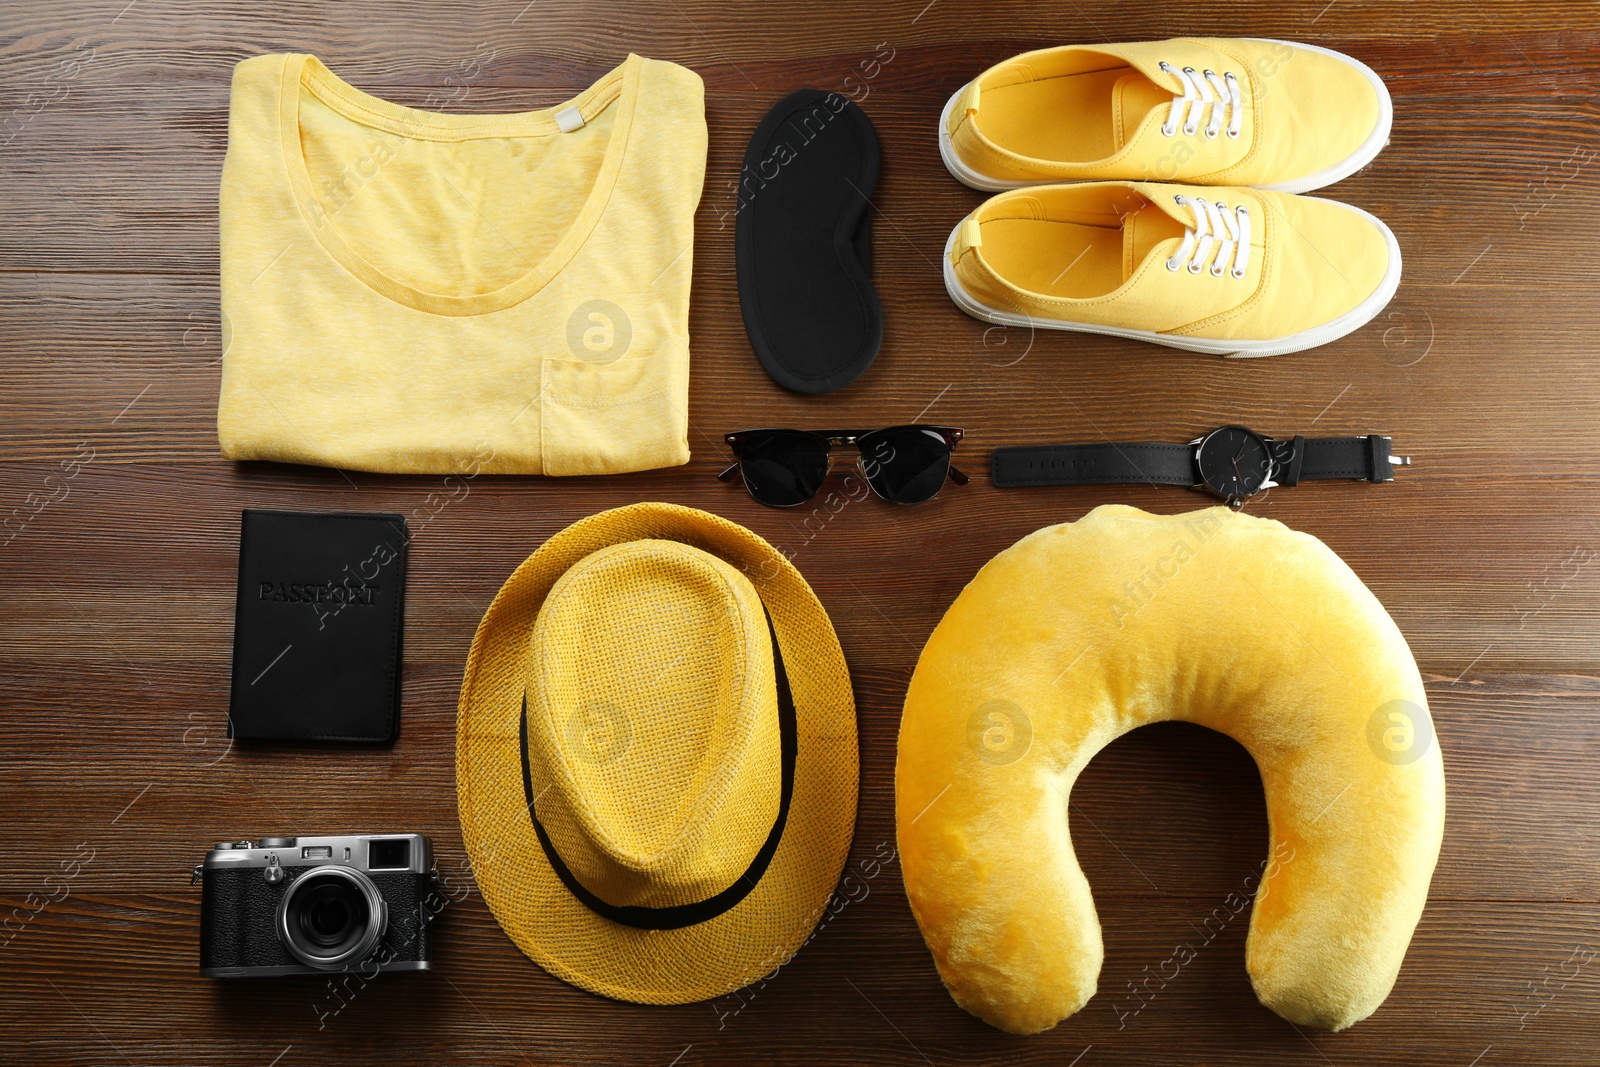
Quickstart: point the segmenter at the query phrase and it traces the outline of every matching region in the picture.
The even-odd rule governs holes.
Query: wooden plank
[[[1397,126],[1389,150],[1364,171],[1326,193],[1377,213],[1397,231],[1410,279],[1478,287],[1508,284],[1565,289],[1594,284],[1600,268],[1583,252],[1600,228],[1592,213],[1575,210],[1600,192],[1598,82],[1589,96],[1546,95],[1529,102],[1510,94],[1486,114],[1473,95],[1407,97],[1396,83]],[[0,152],[0,170],[12,195],[0,203],[0,270],[216,274],[217,190],[225,148],[228,70],[221,70],[210,88],[183,87],[154,94],[125,83],[67,96],[39,112]],[[981,70],[982,64],[902,48],[874,81],[810,80],[858,96],[877,128],[888,160],[879,189],[878,277],[926,276],[954,222],[983,199],[942,172],[932,136],[941,107],[961,77],[925,88],[916,85],[916,69]],[[745,142],[774,98],[808,80],[781,76],[771,90],[708,90],[708,122],[725,136],[712,137],[698,222],[696,259],[731,279],[733,217]],[[571,96],[571,86],[557,90],[474,87],[453,112],[513,111],[553,105]],[[401,103],[424,105],[435,88],[362,84],[363,88]],[[1472,259],[1492,243],[1499,251],[1471,272]],[[1537,121],[1542,137],[1522,137],[1514,126]],[[1479,162],[1487,155],[1503,162],[1487,173]],[[1499,59],[1524,62],[1502,44]],[[1532,258],[1527,250],[1546,245],[1552,254]]]
[[[910,419],[937,399],[929,417],[950,418],[991,405],[1016,417],[992,424],[974,423],[969,444],[979,451],[993,445],[1131,434],[1147,440],[1240,420],[1280,433],[1312,425],[1342,434],[1371,426],[1396,433],[1397,446],[1420,457],[1408,478],[1451,476],[1451,465],[1426,462],[1446,451],[1475,453],[1464,473],[1478,480],[1485,464],[1523,472],[1541,466],[1545,440],[1560,442],[1561,463],[1544,465],[1547,477],[1587,476],[1600,435],[1600,364],[1581,357],[1590,305],[1570,292],[1499,288],[1490,300],[1483,288],[1410,281],[1374,324],[1334,344],[1274,361],[1224,361],[1108,337],[992,326],[964,315],[950,303],[937,273],[890,233],[881,260],[899,259],[902,276],[877,277],[880,293],[893,307],[878,363],[848,391],[822,398],[799,397],[773,386],[753,356],[740,319],[731,268],[697,262],[692,311],[691,448],[699,459],[722,455],[721,434],[776,417],[800,425],[830,420]],[[214,280],[71,274],[0,274],[0,355],[6,365],[0,436],[8,460],[54,463],[88,440],[98,462],[217,462],[214,419],[223,337]],[[1517,409],[1519,432],[1508,434],[1485,414],[1491,396]],[[1460,390],[1464,377],[1482,389]]]
[[[341,752],[277,746],[230,746],[226,738],[227,655],[206,663],[36,662],[10,667],[15,719],[0,728],[0,748],[8,753],[0,784],[17,807],[8,830],[34,843],[10,861],[6,885],[32,889],[78,846],[153,832],[159,840],[114,863],[87,868],[76,882],[87,893],[165,892],[215,840],[289,833],[338,832],[345,826],[428,833],[436,842],[441,870],[465,873],[454,801],[452,748],[463,648],[406,669],[406,719],[383,788],[373,788],[370,765]],[[1566,686],[1533,677],[1494,675],[1480,682],[1430,681],[1428,691],[1449,780],[1450,799],[1445,844],[1430,900],[1600,904],[1600,768],[1584,755],[1600,743],[1600,724],[1592,714],[1600,680],[1570,680]],[[1093,762],[1071,797],[1076,848],[1102,896],[1133,890],[1141,901],[1221,898],[1267,856],[1265,809],[1255,765],[1239,745],[1199,727],[1173,724],[1149,728],[1117,742]],[[886,645],[842,613],[841,637],[856,678],[866,770],[852,863],[866,863],[893,837],[893,765],[899,704],[914,655]],[[76,678],[98,698],[64,709],[57,694]],[[74,802],[66,809],[51,801],[70,775]],[[396,815],[391,790],[407,795],[403,818]],[[466,605],[426,614],[468,614]],[[469,633],[476,620],[462,616],[459,629]],[[1502,743],[1509,734],[1524,740],[1512,749]]]
[[[1196,930],[1228,897],[1163,904],[1113,899],[1099,904],[1107,953],[1097,996],[1079,1013],[1044,1035],[1022,1038],[999,1034],[959,1009],[944,991],[889,872],[882,891],[843,905],[820,934],[770,981],[740,997],[669,1008],[607,1002],[549,978],[515,949],[475,897],[446,907],[439,918],[436,971],[425,975],[388,975],[335,990],[326,979],[312,977],[215,985],[188,976],[197,910],[192,893],[77,895],[42,912],[5,950],[11,996],[0,1012],[16,1026],[17,1004],[45,1005],[52,1014],[92,1023],[35,1032],[30,1055],[49,1061],[174,1062],[260,1065],[289,1046],[294,1055],[365,1061],[400,1047],[413,1057],[468,1062],[664,1064],[690,1046],[696,1062],[784,1063],[805,1062],[1065,1064],[1091,1046],[1102,1062],[1117,1063],[1131,1049],[1199,1056],[1216,1064],[1387,1062],[1401,1050],[1417,1050],[1404,1062],[1468,1063],[1490,1046],[1507,1063],[1536,1063],[1544,1049],[1582,1047],[1600,1005],[1593,935],[1600,907],[1438,901],[1424,916],[1391,999],[1371,1019],[1339,1035],[1295,1029],[1256,1003],[1242,963],[1248,914]],[[62,970],[80,967],[86,955],[96,962],[64,984]],[[266,1034],[254,1023],[265,1018],[278,1024]]]
[[[72,657],[72,646],[40,645],[65,632],[92,637],[95,616],[140,621],[140,626],[113,630],[112,648],[139,661],[201,646],[226,655],[240,508],[255,507],[393,509],[409,515],[416,534],[411,601],[428,607],[407,632],[413,642],[428,633],[434,604],[461,596],[482,608],[512,568],[546,537],[581,516],[621,502],[615,479],[582,479],[533,493],[517,478],[478,479],[465,499],[442,507],[428,499],[440,480],[351,474],[352,488],[337,471],[218,464],[202,467],[89,467],[65,485],[68,496],[51,502],[44,466],[0,471],[0,500],[21,503],[29,491],[46,503],[0,556],[6,574],[40,594],[12,605],[0,647],[12,654]],[[1544,513],[1532,524],[1510,468],[1501,468],[1501,491],[1486,490],[1477,475],[1427,476],[1408,470],[1403,485],[1327,484],[1273,493],[1251,509],[1317,535],[1340,553],[1388,605],[1427,672],[1451,678],[1464,671],[1594,672],[1595,643],[1588,629],[1600,596],[1600,567],[1594,566],[1593,473],[1560,489],[1583,508]],[[1147,487],[1010,491],[997,498],[980,480],[904,515],[875,500],[853,501],[844,482],[836,514],[824,503],[805,515],[765,510],[711,476],[716,463],[702,459],[689,470],[629,476],[627,499],[663,499],[705,508],[744,522],[790,554],[835,610],[852,612],[869,633],[887,624],[906,633],[913,653],[951,599],[988,558],[1036,528],[1077,518],[1098,503],[1128,503],[1161,513],[1191,510],[1207,501],[1186,491]],[[140,576],[137,588],[115,583],[105,553],[124,528],[143,532],[118,547],[118,567]],[[1413,531],[1426,528],[1432,564],[1419,563]],[[1476,467],[1476,453],[1444,454],[1437,462]],[[934,571],[905,562],[938,558]]]

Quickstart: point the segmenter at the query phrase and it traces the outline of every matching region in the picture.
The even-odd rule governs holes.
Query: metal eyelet
[[[1240,136],[1240,132],[1235,130],[1230,127],[1226,130],[1227,136],[1231,139],[1236,139]]]
[[[1214,140],[1220,131],[1212,128],[1208,126],[1205,130],[1205,135],[1208,140]]]
[[[1213,277],[1219,278],[1223,275],[1225,267],[1224,269],[1219,261],[1218,263],[1214,264],[1210,270]]]
[[[1174,258],[1170,258],[1165,261],[1166,267],[1170,272],[1175,272],[1179,270],[1180,265]]]
[[[1241,280],[1246,277],[1246,272],[1236,268],[1230,271],[1233,278]]]
[[[1175,127],[1172,127],[1166,124],[1161,124],[1160,131],[1164,136],[1171,137],[1175,135],[1177,131]]]
[[[1193,275],[1199,275],[1203,268],[1202,264],[1197,261],[1189,263],[1188,271]]]
[[[1240,207],[1236,209],[1238,213],[1244,215],[1248,216],[1249,213],[1246,206],[1241,205]]]
[[[1181,206],[1185,204],[1185,196],[1182,194],[1174,194],[1174,202]]]
[[[1186,124],[1182,128],[1184,133],[1189,136],[1193,135],[1197,132],[1198,128],[1197,124],[1195,125]]]

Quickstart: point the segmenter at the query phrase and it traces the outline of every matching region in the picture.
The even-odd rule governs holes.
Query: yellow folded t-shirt
[[[685,67],[633,56],[564,106],[508,115],[439,115],[384,102],[341,81],[312,55],[266,55],[243,61],[235,69],[220,203],[222,299],[226,336],[218,425],[224,456],[386,472],[600,474],[666,467],[687,462],[688,313],[694,217],[705,173],[706,139],[702,81]]]

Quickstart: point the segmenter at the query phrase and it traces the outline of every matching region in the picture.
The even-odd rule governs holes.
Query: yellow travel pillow
[[[1294,1023],[1338,1031],[1370,1015],[1390,991],[1424,904],[1443,834],[1444,776],[1419,674],[1404,638],[1374,596],[1332,551],[1312,536],[1222,507],[1161,517],[1123,506],[1101,506],[1079,521],[1041,529],[992,559],[958,597],[924,647],[909,688],[900,729],[896,782],[899,849],[908,897],[942,979],[958,1004],[995,1026],[1017,1034],[1043,1031],[1080,1009],[1094,993],[1103,954],[1098,919],[1069,835],[1068,799],[1077,776],[1100,749],[1148,722],[1179,720],[1208,725],[1243,744],[1263,777],[1269,824],[1269,855],[1252,914],[1245,961],[1260,1002]]]

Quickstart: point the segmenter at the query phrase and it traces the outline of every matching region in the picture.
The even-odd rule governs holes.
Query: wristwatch
[[[1276,486],[1292,486],[1307,480],[1352,479],[1377,483],[1393,481],[1395,467],[1411,465],[1411,457],[1391,454],[1391,437],[1378,435],[1340,437],[1275,439],[1241,426],[1224,426],[1185,444],[1161,443],[1100,443],[998,448],[991,453],[992,481],[996,487],[1109,484],[1156,484],[1181,486],[1209,492],[1235,506],[1248,496]]]

